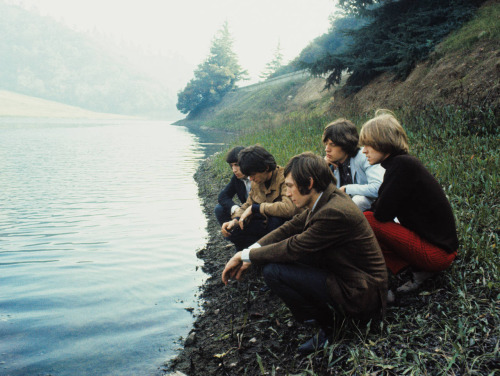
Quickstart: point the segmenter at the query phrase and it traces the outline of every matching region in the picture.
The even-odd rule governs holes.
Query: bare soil
[[[395,80],[392,74],[387,73],[379,76],[354,95],[345,95],[344,91],[340,90],[335,93],[329,110],[333,113],[348,107],[355,113],[367,113],[379,108],[394,109],[409,107],[415,109],[424,109],[428,106],[436,106],[453,105],[459,107],[467,107],[476,106],[483,107],[490,106],[498,108],[500,104],[500,52],[496,41],[485,41],[474,45],[473,49],[466,54],[462,51],[441,56],[436,52],[427,60],[418,64],[407,78],[403,81]]]

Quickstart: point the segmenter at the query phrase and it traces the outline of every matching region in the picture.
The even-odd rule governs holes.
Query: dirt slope
[[[369,112],[377,108],[384,108],[395,109],[407,106],[415,108],[424,108],[430,105],[444,105],[477,106],[492,104],[498,108],[500,101],[500,51],[496,43],[488,41],[476,44],[467,54],[460,52],[449,54],[439,58],[437,52],[428,60],[419,64],[405,81],[395,81],[391,74],[382,74],[354,95],[344,97],[342,90],[336,93],[330,111],[334,112],[338,109],[345,106],[352,106],[353,110],[361,112]]]

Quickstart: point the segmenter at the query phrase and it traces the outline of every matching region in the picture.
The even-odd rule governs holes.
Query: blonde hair
[[[375,117],[367,121],[362,127],[360,133],[360,145],[369,146],[380,152],[390,154],[409,151],[407,134],[396,118],[394,114],[388,110],[380,109],[375,112]]]

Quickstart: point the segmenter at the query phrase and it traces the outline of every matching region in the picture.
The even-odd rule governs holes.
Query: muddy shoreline
[[[226,184],[218,177],[213,175],[209,167],[212,158],[208,158],[200,166],[195,175],[204,212],[207,217],[207,229],[209,236],[206,246],[197,252],[197,256],[204,262],[202,269],[207,275],[207,280],[200,288],[199,296],[203,313],[196,314],[193,327],[184,342],[184,347],[176,357],[165,365],[165,373],[181,372],[191,376],[200,375],[262,375],[262,370],[271,371],[273,366],[277,374],[287,374],[300,369],[304,359],[295,358],[296,347],[313,334],[314,328],[299,327],[281,301],[269,291],[260,291],[265,284],[258,269],[254,268],[247,274],[243,282],[233,282],[225,287],[221,280],[221,273],[225,264],[235,252],[234,246],[223,238],[213,212],[219,191]]]

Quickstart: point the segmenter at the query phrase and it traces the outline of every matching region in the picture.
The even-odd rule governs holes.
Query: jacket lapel
[[[332,182],[323,193],[316,206],[312,212],[310,209],[305,223],[305,224],[306,229],[308,225],[313,216],[328,202],[331,196],[334,192],[335,187]]]

